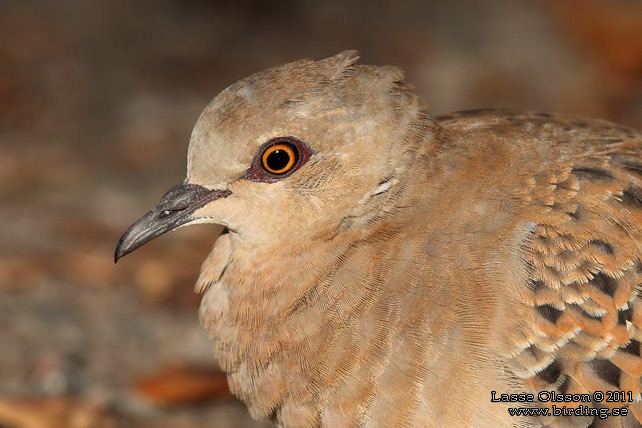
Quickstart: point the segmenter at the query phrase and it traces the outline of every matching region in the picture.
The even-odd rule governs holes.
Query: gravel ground
[[[200,266],[220,230],[200,225],[161,238],[114,266],[113,251],[120,234],[170,187],[184,178],[186,149],[192,125],[207,102],[226,86],[253,72],[302,57],[323,58],[344,49],[359,49],[365,63],[401,65],[435,114],[466,108],[499,107],[570,112],[642,127],[642,8],[636,0],[611,1],[586,0],[579,9],[574,1],[497,0],[409,1],[229,1],[176,0],[91,2],[34,0],[26,2],[0,2],[0,428],[52,427],[258,427],[266,425],[252,421],[243,405],[217,389],[177,398],[164,396],[163,387],[186,391],[197,382],[192,377],[178,384],[173,369],[210,374],[213,364],[208,338],[198,325],[197,309],[200,298],[191,291]],[[224,379],[214,372],[210,384],[219,385]],[[140,387],[151,379],[155,382],[151,388]]]

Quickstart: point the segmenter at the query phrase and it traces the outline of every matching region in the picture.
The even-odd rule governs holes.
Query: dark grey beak
[[[132,252],[146,243],[163,234],[189,222],[194,220],[193,212],[208,203],[217,199],[227,197],[232,193],[228,190],[211,190],[198,185],[181,183],[175,186],[166,193],[155,207],[128,228],[120,239],[115,250],[114,261],[116,262],[124,256]]]

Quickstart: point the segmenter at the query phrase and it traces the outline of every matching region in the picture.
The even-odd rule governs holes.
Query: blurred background
[[[214,365],[207,336],[199,327],[197,310],[200,298],[192,290],[199,268],[219,232],[215,227],[195,226],[160,238],[114,266],[112,258],[116,242],[127,226],[155,204],[165,191],[184,178],[186,151],[192,125],[209,100],[229,84],[259,70],[305,57],[320,59],[346,49],[359,49],[363,63],[401,65],[435,116],[459,109],[498,107],[567,112],[642,127],[642,2],[638,0],[484,0],[404,1],[116,0],[106,2],[79,0],[0,0],[0,428],[201,427],[263,427],[250,419],[244,406],[229,396],[224,378]]]

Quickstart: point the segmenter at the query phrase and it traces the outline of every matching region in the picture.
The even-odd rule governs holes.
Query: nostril
[[[183,211],[189,207],[186,205],[178,205],[167,209],[165,209],[159,212],[158,217],[159,218],[164,218],[169,216],[177,212]]]

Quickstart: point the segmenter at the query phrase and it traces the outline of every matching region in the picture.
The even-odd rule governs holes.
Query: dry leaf
[[[201,367],[177,365],[168,367],[156,373],[138,380],[135,387],[138,393],[153,404],[161,406],[176,406],[197,403],[210,400],[221,399],[229,399],[233,397],[229,391],[225,374],[212,367]]]

